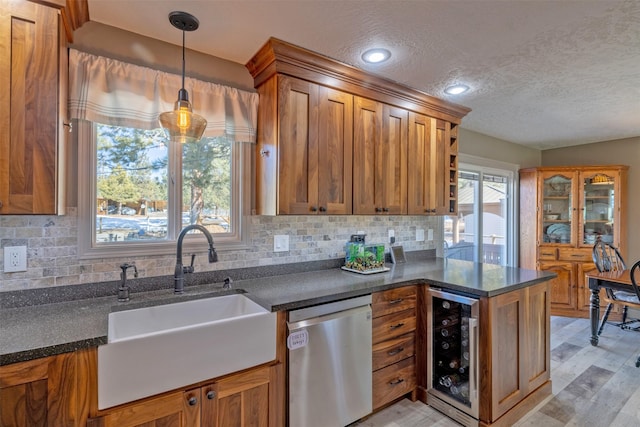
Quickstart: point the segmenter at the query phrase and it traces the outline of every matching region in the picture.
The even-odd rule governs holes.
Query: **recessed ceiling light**
[[[445,93],[453,95],[456,95],[461,94],[469,90],[469,86],[462,84],[457,84],[448,87],[445,89]]]
[[[378,48],[370,49],[366,51],[362,54],[362,58],[365,62],[370,63],[380,63],[385,61],[389,59],[392,53],[386,49]]]

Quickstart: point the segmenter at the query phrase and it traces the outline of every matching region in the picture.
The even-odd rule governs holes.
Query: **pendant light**
[[[208,122],[201,116],[192,112],[192,109],[185,86],[185,31],[195,31],[199,26],[199,21],[191,14],[184,12],[174,11],[169,14],[169,20],[172,25],[182,31],[183,38],[182,49],[182,86],[178,93],[178,98],[175,104],[173,111],[161,113],[159,117],[160,124],[165,130],[168,135],[170,140],[182,143],[191,142],[195,142],[201,139]]]

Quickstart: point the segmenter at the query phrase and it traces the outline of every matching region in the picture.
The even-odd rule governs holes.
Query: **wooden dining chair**
[[[633,288],[637,298],[640,300],[640,290],[638,284],[640,281],[640,275],[637,273],[640,269],[640,259],[632,267],[630,271],[630,276]],[[635,363],[636,367],[640,367],[640,357],[639,355]],[[638,277],[635,276],[638,275]]]
[[[640,310],[640,301],[634,292],[620,291],[615,291],[611,289],[606,289],[606,293],[603,299],[607,304],[607,306],[601,321],[597,334],[600,335],[607,321],[614,304],[622,307],[622,322],[616,325],[624,328],[628,328],[628,324],[639,321],[636,319],[627,320],[628,308],[632,307]],[[592,255],[593,261],[599,272],[621,271],[626,269],[625,263],[617,248],[609,244],[598,240],[593,247]]]

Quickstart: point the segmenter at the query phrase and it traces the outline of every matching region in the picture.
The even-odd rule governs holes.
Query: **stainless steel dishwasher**
[[[345,426],[372,412],[372,340],[371,295],[354,298],[292,311],[289,314],[287,345],[289,349],[289,426],[294,427],[340,427]]]

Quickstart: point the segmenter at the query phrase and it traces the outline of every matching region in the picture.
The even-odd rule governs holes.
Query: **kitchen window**
[[[184,227],[191,224],[202,224],[212,233],[217,248],[245,248],[246,221],[250,192],[250,169],[244,166],[250,159],[257,112],[257,95],[203,82],[197,82],[187,90],[194,95],[194,109],[211,123],[201,141],[183,144],[169,141],[158,124],[156,111],[171,110],[177,90],[169,90],[164,86],[175,84],[164,73],[86,54],[70,52],[70,97],[69,108],[78,145],[78,178],[79,255],[84,258],[131,255],[175,254],[177,236]],[[127,71],[103,79],[102,75],[113,69],[113,61]],[[204,237],[199,232],[184,241],[186,246]],[[94,94],[86,86],[93,78],[100,93]],[[123,80],[117,89],[107,86],[117,79]],[[199,110],[195,99],[204,99]],[[231,105],[231,112],[219,111]],[[170,102],[154,102],[164,97]],[[125,99],[112,99],[114,93]],[[74,91],[74,79],[78,82]]]

